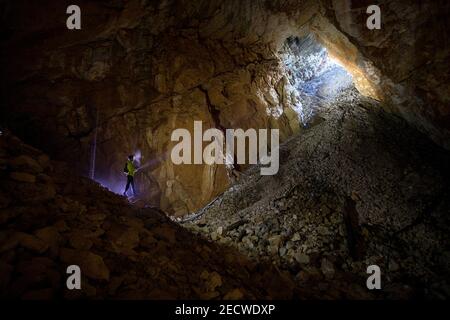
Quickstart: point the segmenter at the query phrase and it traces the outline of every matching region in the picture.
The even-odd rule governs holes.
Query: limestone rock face
[[[334,57],[345,65],[361,93],[383,101],[383,107],[401,116],[442,145],[449,147],[448,50],[445,46],[442,17],[449,8],[446,2],[442,8],[432,1],[422,1],[420,6],[411,6],[409,1],[381,1],[383,30],[373,32],[365,28],[365,6],[352,4],[348,1],[310,1],[306,0],[270,1],[187,1],[171,0],[162,2],[144,1],[78,1],[82,10],[82,31],[68,31],[65,26],[66,2],[46,0],[37,5],[18,1],[9,1],[2,7],[5,27],[10,37],[2,44],[2,68],[6,81],[2,95],[5,108],[1,118],[22,138],[62,160],[71,162],[80,173],[87,174],[95,170],[95,179],[117,192],[122,192],[124,181],[122,170],[126,157],[139,150],[145,169],[138,173],[136,180],[141,198],[171,214],[182,215],[199,208],[226,189],[230,180],[223,165],[197,165],[175,166],[170,159],[171,133],[175,128],[186,128],[192,132],[193,120],[202,120],[205,128],[279,128],[282,141],[299,130],[298,119],[287,83],[286,70],[282,68],[278,52],[287,37],[314,33]],[[16,175],[18,179],[32,180],[30,176]]]

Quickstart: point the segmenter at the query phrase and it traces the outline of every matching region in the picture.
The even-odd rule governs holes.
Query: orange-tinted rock
[[[61,251],[61,260],[69,265],[74,264],[79,266],[83,274],[90,278],[100,280],[109,280],[109,270],[105,264],[102,257],[93,253],[89,251],[79,251],[71,249],[63,248]]]

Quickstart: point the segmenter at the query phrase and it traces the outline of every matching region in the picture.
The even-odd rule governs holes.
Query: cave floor
[[[332,298],[341,297],[359,298],[364,297],[405,298],[429,296],[441,298],[450,296],[449,276],[450,264],[448,214],[450,210],[449,183],[449,154],[409,127],[402,120],[384,112],[376,101],[361,96],[353,89],[348,89],[322,111],[309,127],[287,141],[280,148],[280,170],[276,176],[260,176],[258,168],[254,167],[242,174],[240,180],[206,207],[189,217],[182,226],[209,239],[235,248],[253,259],[269,261],[292,275],[299,287],[315,288],[317,296]],[[383,289],[381,294],[368,291],[366,287],[368,265],[378,265],[381,269]]]

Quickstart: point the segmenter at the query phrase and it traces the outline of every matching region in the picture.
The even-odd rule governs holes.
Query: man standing
[[[133,196],[136,196],[136,194],[134,182],[134,176],[137,171],[137,170],[133,163],[134,157],[133,155],[130,155],[125,165],[124,172],[127,176],[127,182],[125,190],[123,194],[125,196],[127,196],[127,192],[130,186],[131,185],[133,193]]]

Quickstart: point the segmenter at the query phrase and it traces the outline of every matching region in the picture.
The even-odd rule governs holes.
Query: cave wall
[[[428,0],[409,7],[407,1],[381,1],[383,30],[371,32],[365,28],[365,1],[236,1],[184,1],[178,0],[156,1],[81,1],[77,3],[82,9],[82,31],[68,31],[65,26],[67,1],[42,1],[36,3],[20,0],[5,2],[2,7],[2,31],[8,37],[2,44],[2,118],[5,124],[25,140],[76,166],[79,172],[87,174],[90,166],[93,140],[97,134],[96,179],[116,186],[123,180],[122,171],[124,158],[136,150],[142,151],[143,161],[151,164],[137,179],[142,196],[169,213],[181,215],[199,208],[228,186],[229,180],[224,166],[193,165],[176,167],[170,160],[170,134],[174,128],[192,128],[194,120],[203,120],[204,127],[243,128],[280,128],[282,141],[299,130],[298,117],[292,109],[294,102],[277,51],[288,36],[296,36],[314,32],[331,53],[352,73],[357,87],[362,93],[384,101],[387,110],[398,114],[429,135],[441,145],[448,146],[448,50],[444,41],[426,35],[440,31],[440,37],[447,39],[441,29],[443,23],[432,21],[443,14],[437,3]],[[436,55],[432,45],[440,49]]]

